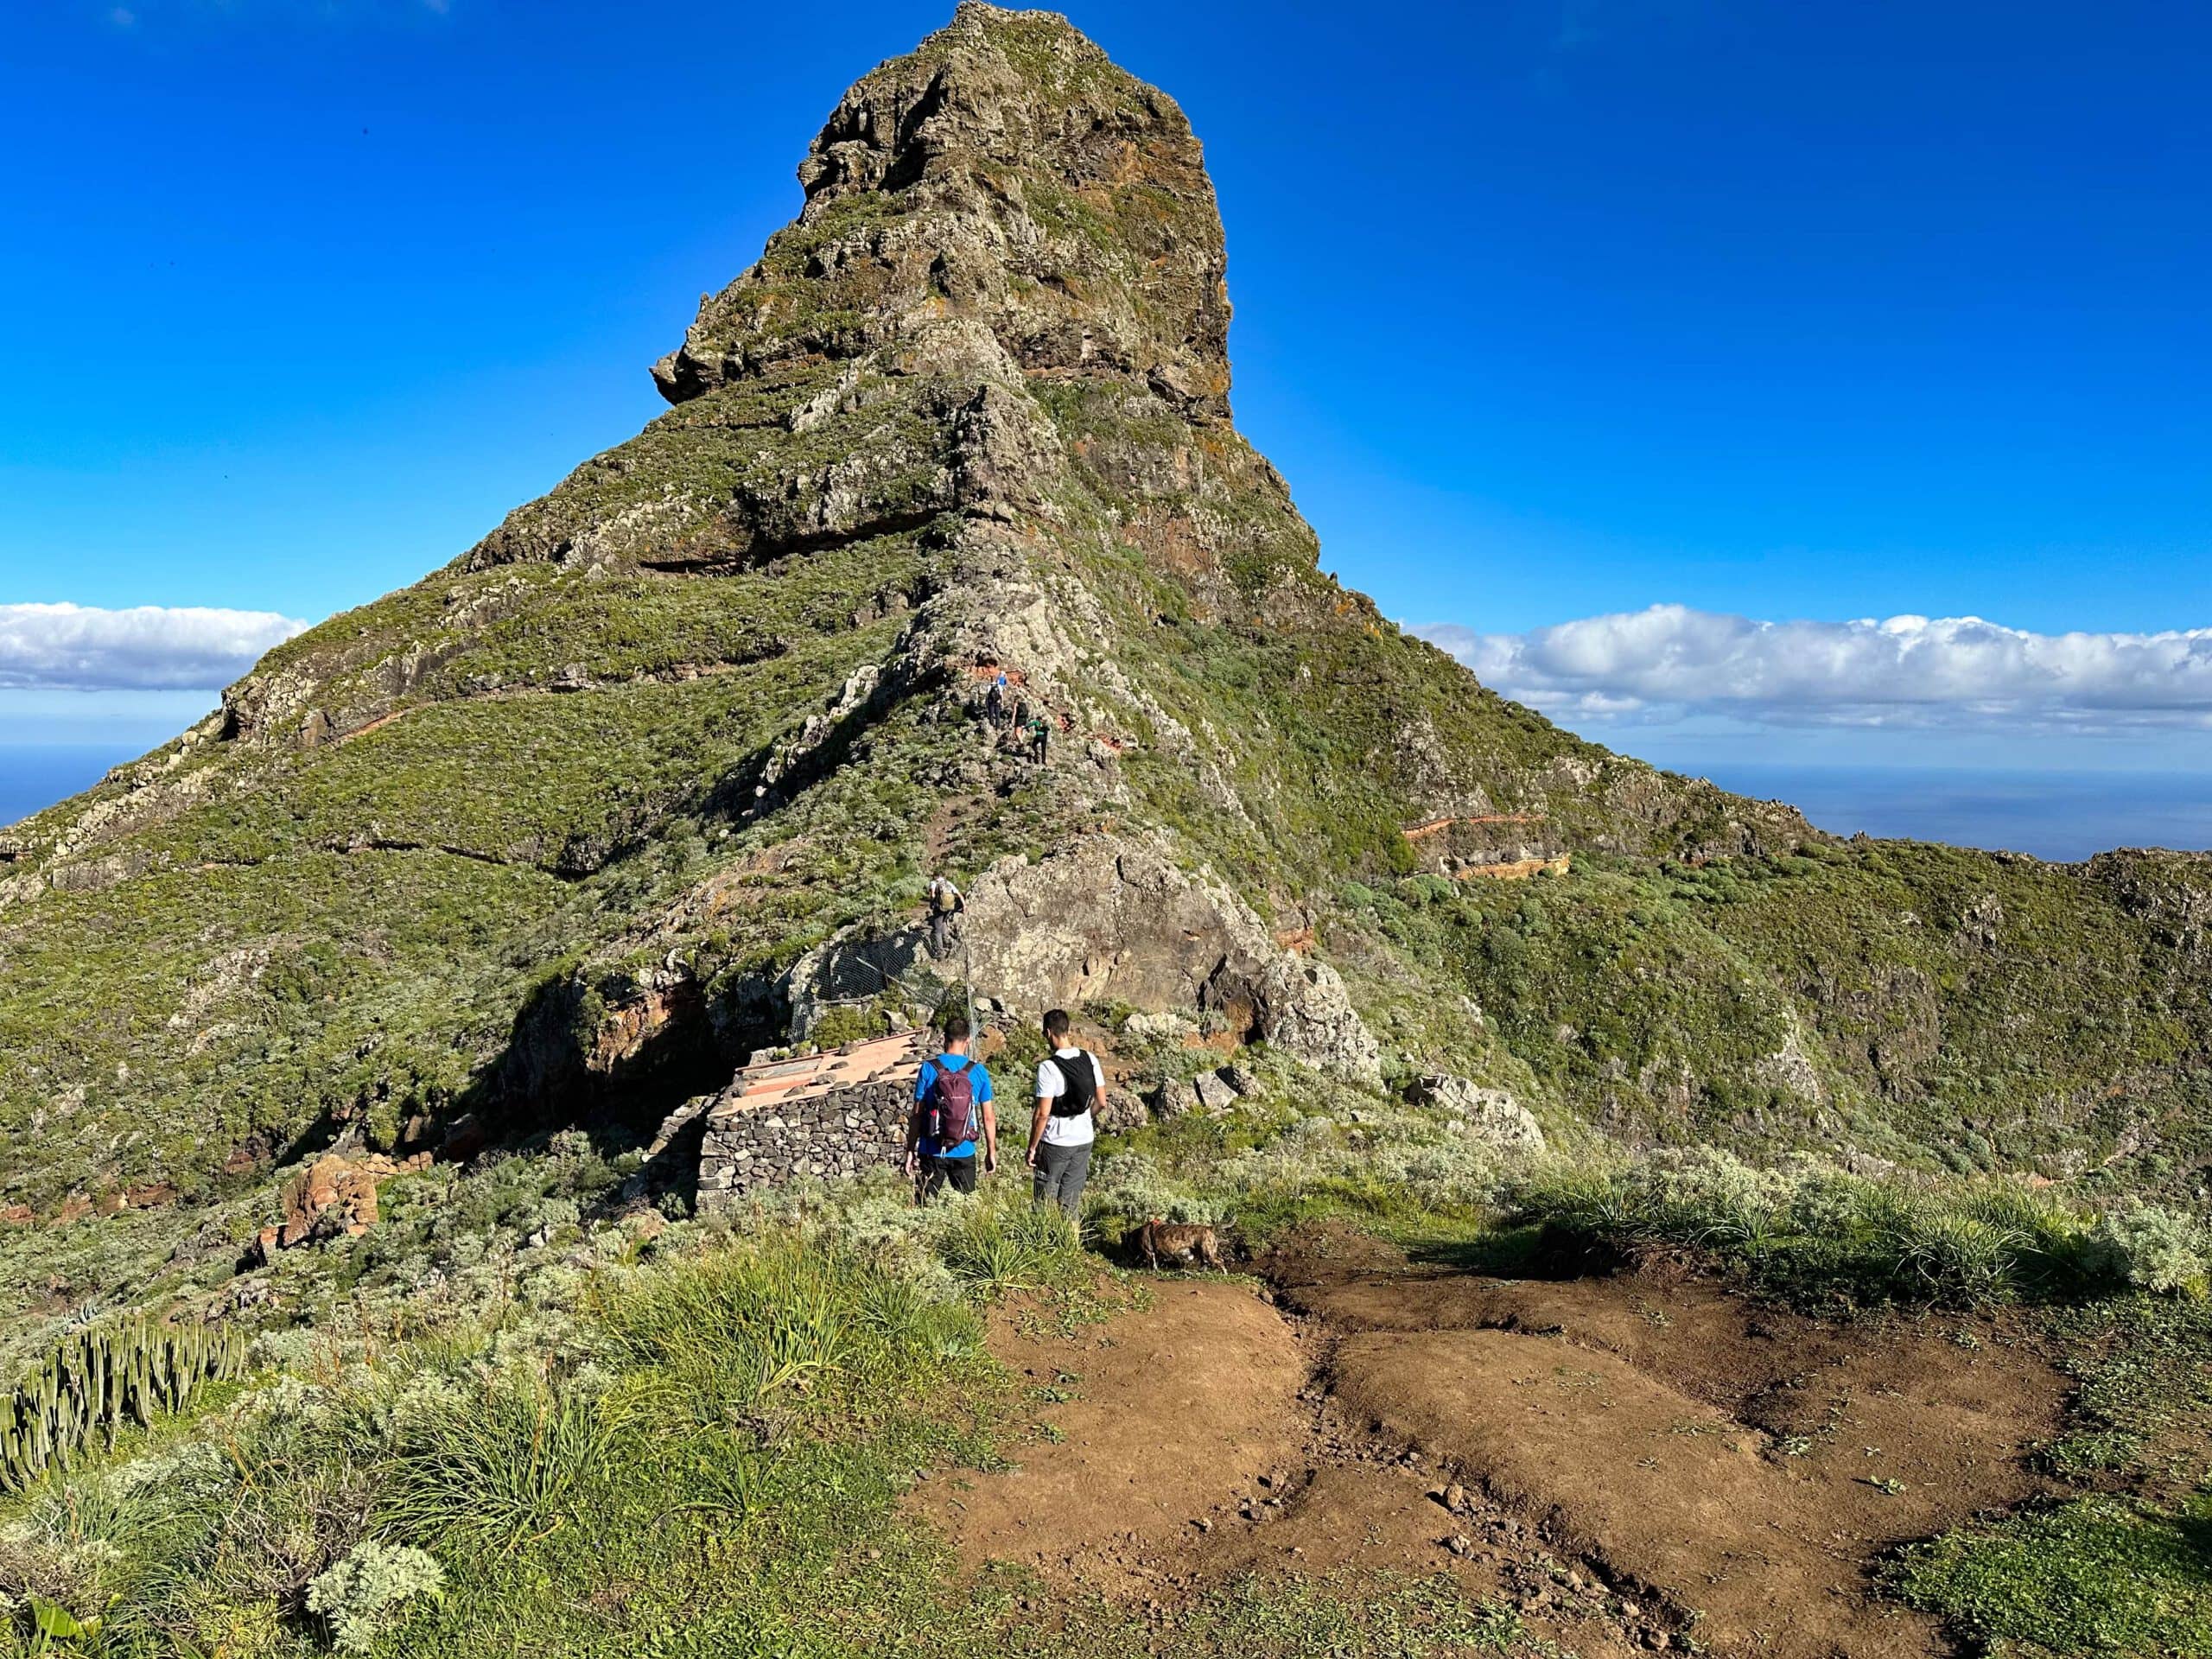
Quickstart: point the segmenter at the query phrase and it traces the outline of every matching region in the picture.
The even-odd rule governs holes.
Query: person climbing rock
[[[1032,760],[1036,765],[1044,766],[1047,760],[1051,722],[1041,709],[1030,718],[1025,729],[1029,741]]]
[[[963,1194],[975,1192],[977,1184],[980,1130],[982,1171],[995,1172],[997,1163],[997,1135],[991,1079],[987,1070],[968,1054],[971,1031],[968,1019],[956,1015],[945,1022],[944,1051],[923,1064],[917,1076],[913,1109],[906,1132],[904,1167],[909,1177],[918,1177],[918,1201],[927,1201],[948,1185]]]
[[[927,901],[930,915],[930,949],[932,957],[941,960],[949,953],[952,925],[956,917],[964,906],[964,894],[949,878],[941,874],[931,879],[927,890]]]
[[[1043,1028],[1051,1052],[1036,1068],[1035,1105],[1027,1159],[1033,1172],[1033,1197],[1038,1204],[1057,1203],[1071,1219],[1078,1219],[1081,1197],[1087,1179],[1096,1134],[1096,1111],[1103,1102],[1105,1084],[1098,1058],[1071,1042],[1068,1014],[1056,1008],[1044,1015]]]

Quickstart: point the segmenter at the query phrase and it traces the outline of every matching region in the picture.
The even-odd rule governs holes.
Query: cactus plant
[[[149,1427],[156,1415],[182,1409],[207,1382],[236,1377],[245,1369],[246,1346],[243,1335],[234,1329],[173,1325],[139,1315],[104,1325],[82,1327],[64,1338],[7,1398],[0,1399],[0,1490],[22,1491],[56,1467],[66,1469],[98,1442],[111,1452],[125,1420]]]

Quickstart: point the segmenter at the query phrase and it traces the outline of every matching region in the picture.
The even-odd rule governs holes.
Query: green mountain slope
[[[1171,986],[1301,1063],[1399,1082],[1440,1070],[1510,1090],[1553,1128],[2075,1173],[2110,1161],[2133,1179],[2184,1179],[2212,1147],[2212,872],[2201,856],[2120,853],[2075,868],[1916,844],[1834,842],[1782,806],[1743,800],[1586,744],[1494,694],[1326,576],[1283,480],[1230,423],[1224,245],[1198,145],[1173,100],[1121,72],[1058,18],[965,3],[949,28],[849,91],[799,168],[806,205],[654,370],[670,412],[509,518],[448,568],[272,652],[207,723],[0,842],[0,1200],[40,1211],[207,1191],[347,1131],[380,1146],[435,1145],[464,1114],[499,1128],[666,1108],[756,1047],[863,1007],[846,985],[870,950],[920,974],[915,905],[928,874],[946,868],[974,887],[977,990],[1020,1008],[1047,995],[1141,1006]],[[1053,927],[1086,899],[1065,880],[1098,845],[1175,870],[1241,944],[1237,984],[1139,920],[1109,939]],[[981,721],[983,688],[1001,664],[1056,732],[1039,766]],[[1480,872],[1565,855],[1572,873],[1498,880]]]

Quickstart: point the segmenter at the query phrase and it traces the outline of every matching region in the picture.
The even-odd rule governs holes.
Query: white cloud
[[[0,688],[90,690],[213,690],[239,677],[267,650],[303,631],[308,624],[273,613],[201,607],[93,608],[70,604],[0,604]]]
[[[2212,729],[2212,628],[2147,633],[2033,633],[1970,617],[1773,622],[1657,604],[1644,611],[1586,618],[1517,634],[1483,634],[1452,623],[1417,627],[1413,631],[1454,654],[1494,690],[1556,716],[1662,721],[1713,713],[1771,723],[1907,727],[1989,727],[2082,731],[2156,727]]]

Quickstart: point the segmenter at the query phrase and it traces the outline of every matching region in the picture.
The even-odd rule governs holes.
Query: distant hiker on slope
[[[1031,746],[1031,758],[1035,764],[1040,766],[1046,764],[1051,724],[1046,714],[1041,709],[1028,721],[1025,729]]]
[[[969,1022],[957,1015],[946,1022],[944,1052],[923,1064],[917,1077],[914,1109],[906,1132],[904,1166],[908,1176],[920,1175],[919,1198],[925,1201],[948,1185],[963,1193],[974,1192],[978,1179],[978,1128],[981,1131],[982,1170],[995,1171],[997,1161],[997,1135],[991,1080],[986,1068],[969,1057]]]
[[[1001,671],[992,684],[987,695],[985,709],[988,723],[994,728],[1003,727],[1007,714],[1007,680],[1006,675]]]
[[[964,894],[949,878],[941,874],[931,879],[927,890],[927,902],[930,912],[930,949],[932,957],[941,960],[949,953],[952,921],[964,906]]]
[[[1057,1202],[1071,1219],[1077,1219],[1096,1133],[1095,1114],[1105,1096],[1103,1071],[1097,1058],[1071,1042],[1069,1015],[1056,1008],[1045,1014],[1042,1026],[1052,1053],[1036,1068],[1035,1107],[1027,1158],[1033,1171],[1033,1199],[1039,1204]]]

